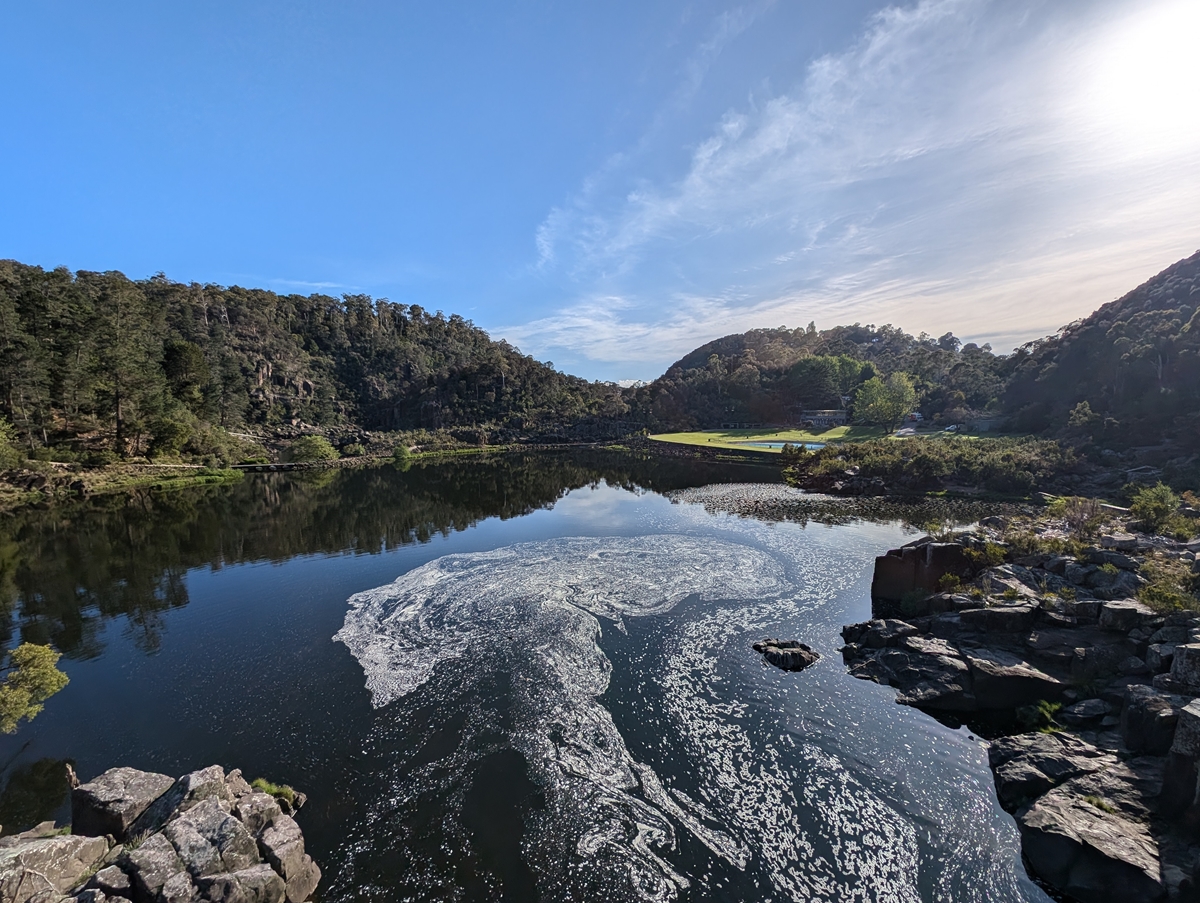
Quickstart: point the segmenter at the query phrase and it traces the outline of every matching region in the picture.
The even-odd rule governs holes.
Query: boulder
[[[965,628],[982,632],[1027,632],[1032,629],[1039,613],[1039,607],[1035,602],[1000,603],[986,607],[963,610],[959,612],[961,622]]]
[[[132,897],[132,885],[128,875],[118,867],[114,865],[99,870],[88,883],[87,888],[98,890],[108,896],[115,896],[127,898]]]
[[[87,836],[112,835],[117,841],[124,841],[129,836],[132,825],[152,804],[166,793],[175,782],[169,776],[122,767],[112,769],[72,790],[72,829],[74,833]]]
[[[978,709],[1013,709],[1043,700],[1058,700],[1066,688],[1060,681],[1035,667],[1012,653],[996,649],[965,649],[960,650],[970,669],[974,698]]]
[[[762,654],[768,662],[783,670],[792,671],[801,671],[813,664],[820,658],[818,653],[805,644],[795,641],[783,641],[775,639],[767,639],[761,642],[753,644],[753,649]]]
[[[1018,818],[1024,854],[1036,874],[1065,894],[1085,903],[1157,903],[1166,899],[1166,888],[1161,875],[1158,847],[1144,824],[1104,809],[1063,787],[1048,792]]]
[[[859,642],[866,647],[878,649],[897,645],[898,640],[918,633],[917,628],[903,621],[892,619],[881,619],[868,622],[868,628],[861,636]]]
[[[1151,643],[1147,648],[1145,662],[1151,674],[1159,674],[1169,672],[1174,657],[1176,645],[1167,643]]]
[[[1155,613],[1142,603],[1129,599],[1105,602],[1100,606],[1099,623],[1102,628],[1120,632],[1126,633],[1141,625],[1142,621],[1154,618]]]
[[[1145,686],[1132,686],[1127,689],[1125,705],[1122,711],[1120,724],[1123,742],[1128,750],[1153,755],[1166,755],[1172,745],[1179,714],[1170,699]]]
[[[123,854],[120,865],[131,877],[135,903],[152,903],[159,900],[160,893],[170,880],[180,874],[186,875],[185,865],[168,839],[161,834],[153,834],[135,848]],[[178,888],[179,882],[172,886]]]
[[[207,799],[215,799],[230,805],[234,799],[233,794],[226,782],[223,769],[215,765],[183,775],[139,817],[132,827],[133,833],[153,833],[161,829],[176,811],[184,811]]]
[[[260,792],[254,792],[239,799],[234,811],[245,827],[253,834],[258,834],[282,815],[280,807],[276,799],[271,795]]]
[[[1075,726],[1082,726],[1099,720],[1112,713],[1112,706],[1100,698],[1091,698],[1076,703],[1064,709],[1059,716],[1064,723]]]
[[[966,554],[965,547],[958,543],[923,542],[890,551],[876,559],[871,591],[873,599],[898,603],[906,595],[917,590],[936,592],[942,577],[948,574],[967,580],[974,572],[974,566]]]
[[[320,872],[315,863],[304,851],[304,840],[298,825],[289,816],[283,815],[263,831],[259,839],[259,846],[264,857],[285,880],[286,897],[289,903],[302,903],[314,892],[320,877]]]
[[[1122,675],[1141,675],[1150,674],[1151,670],[1143,659],[1136,656],[1130,656],[1121,661],[1117,669],[1118,673]]]
[[[202,879],[197,883],[204,903],[279,903],[284,903],[286,892],[284,880],[269,865],[261,864],[235,873],[226,873]]]
[[[171,820],[163,830],[163,834],[172,844],[190,875],[197,878],[228,872],[235,872],[260,863],[258,849],[254,839],[242,823],[222,809],[215,799],[210,798],[202,801],[182,815]]]
[[[1172,683],[1183,692],[1190,692],[1196,695],[1200,695],[1200,644],[1194,643],[1184,643],[1176,646],[1170,673]]]
[[[34,839],[0,850],[0,899],[6,903],[25,903],[40,895],[48,899],[56,899],[81,882],[86,874],[94,868],[110,850],[107,838],[68,835]]]
[[[1138,547],[1138,541],[1135,535],[1127,533],[1119,533],[1101,536],[1101,548],[1125,552],[1136,551]]]

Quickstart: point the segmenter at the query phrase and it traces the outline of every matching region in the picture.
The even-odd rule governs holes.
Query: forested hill
[[[136,282],[117,272],[51,270],[0,260],[0,411],[15,427],[21,443],[32,448],[99,438],[126,453],[186,451],[202,455],[214,424],[227,430],[351,424],[370,429],[393,430],[487,424],[525,432],[618,418],[625,412],[619,388],[566,375],[489,336],[464,318],[366,296],[281,295],[266,290],[175,283],[162,276]]]
[[[1085,319],[1066,326],[1057,335],[1030,345],[1015,367],[1005,394],[1005,403],[1029,429],[1044,430],[1066,420],[1077,405],[1086,401],[1095,429],[1127,442],[1139,438],[1146,445],[1166,436],[1200,450],[1200,251],[1158,274],[1118,300],[1105,304]]]
[[[628,399],[636,415],[659,427],[696,428],[727,422],[789,422],[800,409],[837,409],[850,404],[857,389],[873,377],[903,373],[912,378],[924,414],[958,422],[970,412],[997,410],[1016,359],[995,355],[989,345],[963,344],[949,332],[937,339],[926,335],[913,336],[893,326],[852,325],[819,330],[812,323],[806,328],[761,329],[717,339],[686,355],[652,383],[634,390]]]

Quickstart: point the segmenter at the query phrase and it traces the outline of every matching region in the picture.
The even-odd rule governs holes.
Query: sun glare
[[[1167,0],[1125,17],[1104,31],[1089,50],[1082,87],[1088,118],[1127,149],[1137,153],[1162,154],[1200,147],[1200,2],[1196,0]]]

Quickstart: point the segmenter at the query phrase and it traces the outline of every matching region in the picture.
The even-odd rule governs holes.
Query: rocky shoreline
[[[255,789],[235,770],[227,774],[216,765],[176,778],[129,768],[114,768],[72,790],[72,825],[61,829],[48,822],[24,833],[0,839],[0,901],[6,903],[298,903],[310,900],[320,880],[320,869],[305,852],[302,831],[292,816],[305,800],[303,795],[282,787],[274,794]]]
[[[989,517],[971,532],[940,542],[926,538],[877,558],[873,587],[873,620],[843,628],[843,657],[852,675],[897,688],[897,701],[993,735],[988,751],[999,802],[1017,821],[1028,871],[1055,893],[1083,903],[1153,903],[1200,899],[1200,798],[1196,781],[1200,750],[1200,612],[1155,611],[1135,599],[1149,563],[1200,570],[1200,541],[1184,544],[1156,536],[1123,532],[1101,536],[1095,545],[1075,544],[1075,554],[1019,553],[1005,541],[1005,519]]]

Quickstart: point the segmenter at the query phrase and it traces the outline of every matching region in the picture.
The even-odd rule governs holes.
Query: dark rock
[[[993,742],[989,749],[989,762],[993,770],[999,801],[1009,811],[1014,811],[1028,801],[1036,798],[1071,778],[1110,767],[1116,762],[1114,757],[1070,734],[1062,733],[1030,733],[1003,738]]]
[[[1123,600],[1103,602],[1100,610],[1099,623],[1102,628],[1125,633],[1141,625],[1142,621],[1154,618],[1154,612],[1142,603],[1127,599]]]
[[[898,640],[918,633],[917,628],[903,621],[892,619],[881,619],[868,622],[867,629],[860,637],[859,642],[866,647],[878,649],[897,645]]]
[[[1179,711],[1168,698],[1147,687],[1130,687],[1126,692],[1126,702],[1121,714],[1122,741],[1129,750],[1154,755],[1166,755],[1173,742]]]
[[[1066,687],[1058,680],[1025,661],[1015,654],[996,649],[962,649],[962,653],[969,666],[977,709],[1013,709],[1043,700],[1058,700]]]
[[[1150,674],[1151,670],[1143,659],[1134,656],[1130,656],[1122,661],[1117,668],[1119,674],[1126,675],[1139,675]]]
[[[1112,712],[1112,706],[1100,698],[1091,698],[1076,703],[1064,709],[1059,716],[1064,723],[1071,725],[1082,725],[1099,720]]]
[[[72,791],[72,829],[74,833],[86,836],[112,835],[118,842],[127,839],[132,825],[153,803],[164,795],[174,782],[171,777],[124,767],[111,769],[93,780],[79,786]]]
[[[1076,899],[1090,903],[1157,903],[1166,899],[1166,888],[1161,875],[1158,846],[1143,823],[1104,810],[1064,787],[1049,792],[1018,817],[1024,854],[1037,874],[1056,888]]]
[[[1169,672],[1175,653],[1175,645],[1166,643],[1151,643],[1147,648],[1145,663],[1152,674],[1159,674]]]
[[[775,639],[767,639],[759,643],[755,643],[752,648],[763,655],[768,662],[783,670],[794,671],[801,671],[813,664],[820,658],[819,654],[805,644],[795,641],[783,641]]]
[[[979,608],[960,611],[959,615],[965,628],[984,632],[1026,632],[1032,629],[1039,613],[1038,604],[1031,602],[998,604],[984,608]]]
[[[973,564],[967,556],[964,546],[958,543],[923,542],[919,545],[889,551],[885,556],[877,557],[871,590],[873,599],[896,602],[917,589],[935,593],[942,577],[948,574],[967,580],[974,572]]]
[[[1172,683],[1182,692],[1190,692],[1194,695],[1200,695],[1200,644],[1187,643],[1177,645],[1172,662],[1170,674]]]
[[[85,875],[108,853],[109,845],[106,838],[69,835],[45,838],[29,839],[19,844],[0,850],[0,899],[6,903],[27,903],[40,894],[54,900],[80,883]]]

